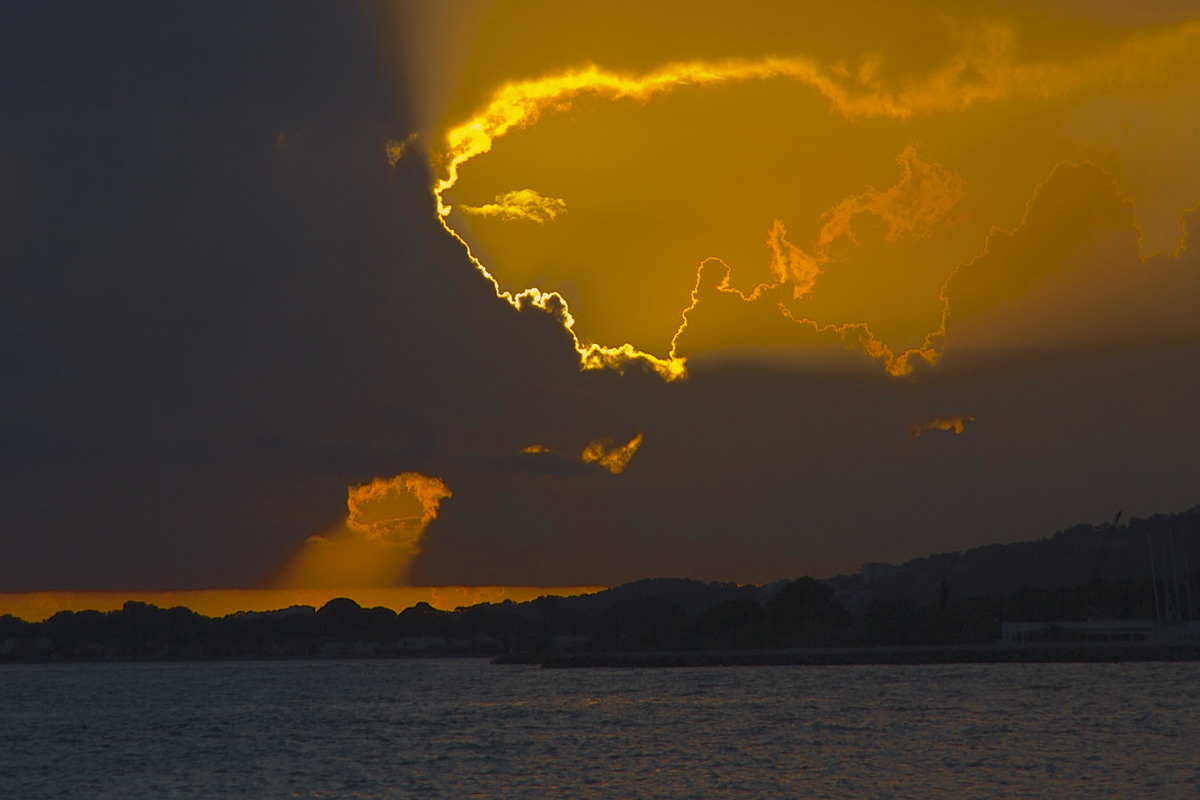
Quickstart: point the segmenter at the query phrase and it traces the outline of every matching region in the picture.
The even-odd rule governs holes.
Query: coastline
[[[932,645],[756,650],[684,651],[557,654],[536,658],[504,657],[493,660],[494,664],[537,664],[548,669],[593,668],[644,668],[720,666],[796,666],[961,664],[1107,662],[1181,662],[1200,661],[1200,645],[1120,645],[1073,643],[1069,645],[1047,643],[1016,646],[984,644],[976,645]]]

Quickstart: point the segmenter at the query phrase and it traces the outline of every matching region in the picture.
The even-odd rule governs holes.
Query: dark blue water
[[[1200,797],[1200,664],[788,667],[605,671],[492,666],[481,660],[27,666],[0,666],[0,798],[430,798],[845,797],[849,798]]]

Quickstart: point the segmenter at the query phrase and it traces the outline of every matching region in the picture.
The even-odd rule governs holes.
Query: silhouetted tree
[[[852,618],[842,606],[834,601],[834,592],[831,587],[810,577],[804,576],[786,585],[768,602],[766,610],[771,630],[777,643],[783,646],[823,646],[835,643],[839,637],[839,633],[850,625]]]
[[[614,606],[602,612],[598,628],[598,637],[606,642],[616,643],[618,649],[639,650],[658,650],[689,649],[695,644],[695,620],[676,604],[663,598],[650,596]]]
[[[732,648],[763,647],[769,645],[769,633],[766,622],[766,612],[758,602],[748,599],[733,599],[706,610],[699,616],[698,625],[702,646],[712,648]]]

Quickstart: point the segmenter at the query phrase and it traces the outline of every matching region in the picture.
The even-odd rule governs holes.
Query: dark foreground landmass
[[[1050,661],[1198,660],[1200,646],[1176,641],[1096,642],[1085,632],[1056,624],[1034,633],[1019,645],[998,645],[1004,622],[1066,623],[1087,620],[1152,620],[1164,616],[1165,595],[1172,592],[1176,620],[1193,618],[1193,598],[1200,601],[1200,572],[1189,572],[1187,555],[1200,539],[1200,507],[1183,513],[1130,521],[1127,525],[1076,526],[1047,539],[932,556],[899,565],[868,564],[859,575],[820,580],[807,577],[760,586],[661,578],[644,580],[578,598],[547,596],[525,603],[483,604],[444,612],[422,603],[399,614],[385,608],[362,608],[349,599],[334,599],[319,610],[305,605],[277,611],[208,618],[184,608],[163,609],[134,601],[115,612],[61,612],[40,624],[0,616],[0,662],[358,658],[491,657],[503,663],[539,663],[548,667],[773,664],[879,664]]]

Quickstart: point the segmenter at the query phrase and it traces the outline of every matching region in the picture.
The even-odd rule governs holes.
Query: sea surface
[[[494,666],[483,660],[364,661],[0,666],[0,797],[10,800],[46,798],[694,798],[769,797],[921,798],[1200,797],[1200,664],[1033,664],[924,666],[753,667],[622,670],[546,670],[525,666]]]

